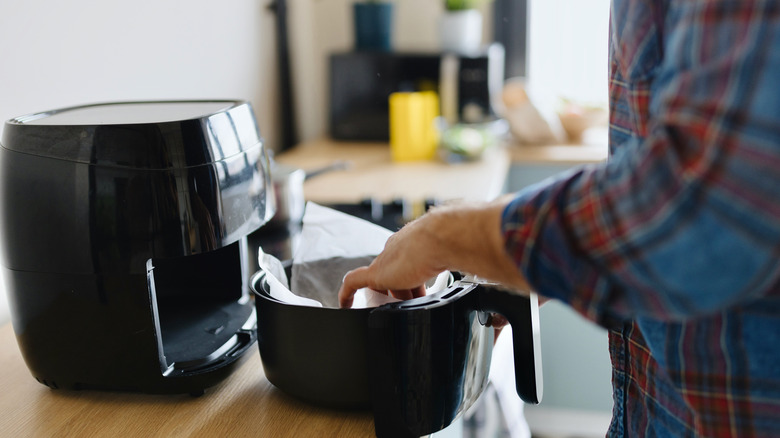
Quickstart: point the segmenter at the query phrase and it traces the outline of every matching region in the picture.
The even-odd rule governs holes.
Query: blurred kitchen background
[[[355,44],[352,20],[353,0],[288,0],[283,11],[270,0],[228,0],[221,2],[201,0],[138,0],[131,2],[111,2],[92,0],[4,0],[0,5],[0,117],[4,121],[28,113],[74,105],[106,101],[165,99],[239,98],[249,100],[254,107],[262,135],[273,149],[281,149],[286,143],[311,140],[329,135],[329,58],[335,53],[351,52]],[[527,0],[495,0],[482,5],[484,44],[496,40],[495,29],[515,37],[507,46],[505,78],[521,77],[524,89],[541,108],[559,106],[562,98],[591,107],[607,108],[607,66],[608,0]],[[525,408],[534,433],[541,436],[603,436],[611,411],[610,374],[606,333],[555,302],[542,308],[542,324],[545,398],[540,406]],[[436,21],[444,11],[443,0],[395,0],[392,47],[393,52],[436,52],[439,48]],[[291,120],[283,120],[284,77],[280,77],[278,19],[275,12],[286,12],[289,53],[289,80]],[[513,191],[565,169],[567,165],[522,165],[513,166],[506,188]],[[0,282],[0,324],[9,321],[7,298]],[[507,16],[493,17],[498,7],[516,10]],[[294,127],[292,140],[284,131],[284,121]],[[57,217],[51,217],[51,225],[56,227]]]

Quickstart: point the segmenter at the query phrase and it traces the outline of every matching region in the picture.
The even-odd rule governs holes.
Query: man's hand
[[[368,266],[355,269],[345,276],[339,294],[340,307],[351,307],[354,294],[359,288],[368,287],[379,292],[391,295],[402,300],[425,296],[425,282],[445,270],[444,263],[437,252],[439,244],[431,233],[427,232],[428,218],[424,216],[406,226],[388,239],[384,251]]]
[[[478,206],[461,204],[435,208],[427,214],[407,225],[389,239],[382,253],[367,267],[362,267],[349,272],[345,277],[339,293],[340,307],[351,307],[354,294],[359,288],[367,287],[403,300],[424,295],[424,282],[445,270],[458,271],[471,274],[522,290],[528,290],[527,283],[505,250],[501,227],[501,215],[509,199],[505,199]]]

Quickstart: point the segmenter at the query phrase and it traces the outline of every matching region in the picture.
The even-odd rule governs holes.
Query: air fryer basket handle
[[[543,386],[539,332],[538,298],[534,293],[527,297],[488,285],[482,284],[474,292],[477,296],[477,305],[480,311],[502,314],[512,326],[516,390],[521,399],[527,403],[537,404],[542,400]]]

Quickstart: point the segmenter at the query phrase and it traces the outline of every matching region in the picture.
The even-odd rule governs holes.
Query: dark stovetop
[[[436,204],[436,201],[428,200],[417,202],[411,202],[401,199],[397,199],[387,203],[383,203],[375,199],[367,199],[355,204],[332,204],[326,206],[334,209],[363,219],[384,227],[392,231],[397,231],[405,224],[424,213],[427,209]]]

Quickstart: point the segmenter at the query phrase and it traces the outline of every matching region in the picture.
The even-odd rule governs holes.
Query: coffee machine
[[[151,393],[199,393],[227,376],[256,340],[256,318],[248,286],[251,267],[247,237],[272,217],[274,206],[270,188],[269,161],[249,102],[216,100],[206,101],[122,102],[71,107],[14,118],[5,123],[0,150],[0,208],[1,266],[6,282],[14,331],[27,366],[38,381],[52,388],[121,390]]]

